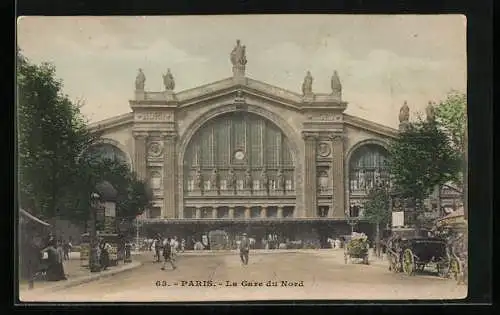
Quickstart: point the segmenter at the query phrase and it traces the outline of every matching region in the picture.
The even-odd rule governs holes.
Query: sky
[[[330,77],[336,69],[343,85],[343,100],[348,102],[346,113],[392,127],[397,127],[399,109],[406,99],[414,117],[423,111],[429,100],[440,102],[452,90],[466,91],[466,17],[458,15],[236,15],[232,16],[81,17],[20,17],[17,29],[18,44],[24,55],[34,63],[51,62],[56,66],[58,77],[64,81],[63,91],[74,101],[85,101],[82,111],[91,123],[130,111],[129,100],[133,98],[137,68],[142,68],[146,76],[146,91],[163,91],[162,75],[170,68],[176,83],[176,92],[233,76],[229,55],[238,38],[246,48],[247,63],[246,70],[247,76],[300,94],[305,73],[310,70],[314,79],[313,92],[330,93]]]

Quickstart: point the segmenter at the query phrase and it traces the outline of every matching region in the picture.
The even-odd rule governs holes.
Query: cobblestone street
[[[145,264],[137,269],[62,291],[31,296],[28,292],[20,298],[24,301],[134,301],[210,301],[324,299],[454,299],[466,298],[467,286],[459,285],[454,281],[427,275],[408,276],[403,274],[394,274],[387,270],[386,263],[373,258],[371,265],[353,264],[344,264],[342,251],[328,250],[320,251],[288,252],[251,252],[249,265],[243,267],[236,252],[198,254],[190,253],[181,254],[177,259],[178,269],[162,271],[160,264],[152,262],[152,254],[148,253],[137,256]]]

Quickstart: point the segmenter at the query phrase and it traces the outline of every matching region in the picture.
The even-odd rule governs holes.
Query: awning
[[[344,222],[347,220],[344,218],[253,218],[249,219],[241,218],[220,218],[214,219],[210,218],[196,219],[189,218],[183,219],[147,218],[149,219],[140,219],[139,222],[146,224],[172,224],[176,225],[187,224],[257,224],[274,224],[297,223],[297,224],[304,223],[325,223]],[[359,222],[363,222],[363,220],[359,220]]]
[[[39,219],[28,212],[20,208],[19,210],[19,214],[31,220],[44,226],[50,226],[50,224]]]

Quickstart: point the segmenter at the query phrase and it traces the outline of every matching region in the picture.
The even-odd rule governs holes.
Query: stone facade
[[[102,132],[104,140],[117,146],[130,158],[130,164],[140,178],[148,180],[152,186],[155,198],[153,203],[156,213],[150,212],[147,216],[165,218],[233,218],[237,217],[250,218],[257,216],[261,218],[276,217],[312,218],[322,216],[334,219],[344,219],[353,198],[349,192],[349,162],[354,151],[365,144],[378,145],[385,148],[389,140],[397,135],[397,130],[345,114],[347,103],[342,100],[339,83],[331,84],[336,90],[330,93],[307,93],[303,95],[289,91],[246,77],[244,73],[244,67],[240,66],[233,76],[210,84],[179,92],[171,90],[153,92],[142,89],[136,90],[134,99],[130,101],[131,113],[93,124],[91,128]],[[186,188],[186,151],[198,130],[218,117],[233,113],[260,116],[278,128],[286,138],[293,162],[293,188],[283,188],[283,192],[268,192],[259,195],[251,189],[230,194],[218,192],[211,195],[207,192],[198,194]],[[320,208],[324,210],[324,214],[320,216]]]

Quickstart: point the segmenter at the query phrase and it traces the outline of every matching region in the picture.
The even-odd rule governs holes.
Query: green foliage
[[[87,123],[80,112],[78,104],[72,103],[67,96],[62,93],[62,82],[55,77],[55,67],[47,63],[35,65],[18,53],[17,78],[18,116],[18,151],[19,157],[18,174],[20,206],[29,210],[46,219],[52,219],[58,216],[79,223],[84,222],[89,218],[90,195],[95,189],[95,185],[104,180],[109,181],[118,192],[117,215],[123,218],[132,218],[143,212],[150,202],[151,194],[144,183],[138,180],[126,165],[111,160],[94,160],[84,154],[98,140],[100,135],[90,133],[87,127]]]
[[[368,246],[367,241],[368,240],[359,238],[360,239],[353,239],[348,243],[346,248],[349,255],[356,258],[361,258],[368,254]]]
[[[390,222],[391,217],[390,206],[390,199],[388,187],[380,185],[378,185],[371,189],[368,195],[368,199],[364,205],[363,217],[369,222],[376,225],[384,224]]]
[[[441,127],[450,138],[451,142],[451,147],[460,154],[463,166],[463,168],[459,174],[455,182],[459,186],[463,186],[463,174],[465,174],[466,153],[467,147],[466,141],[467,125],[467,117],[466,113],[467,109],[467,96],[463,93],[454,91],[449,94],[447,98],[443,101],[435,108],[436,120]]]
[[[33,65],[19,53],[17,66],[18,132],[18,166],[20,205],[46,218],[53,218],[66,201],[65,192],[69,183],[77,181],[77,156],[96,139],[87,130],[86,123],[77,105],[73,104],[66,95],[62,94],[62,82],[55,77],[55,68],[50,64]]]
[[[144,211],[149,206],[152,199],[152,193],[145,182],[138,180],[135,174],[131,172],[128,165],[119,161],[92,156],[85,155],[80,158],[81,172],[86,176],[82,176],[82,180],[74,185],[78,195],[75,199],[76,203],[73,204],[71,212],[73,217],[81,220],[86,218],[88,211],[89,197],[97,184],[103,181],[108,181],[117,191],[116,209],[118,218],[131,220]]]
[[[461,154],[454,150],[450,138],[440,126],[437,121],[419,121],[410,124],[404,132],[400,133],[398,138],[391,144],[390,153],[391,158],[390,163],[391,173],[393,177],[392,182],[399,191],[403,197],[410,197],[422,200],[426,198],[437,185],[441,186],[445,183],[451,181],[456,181],[461,170]]]

